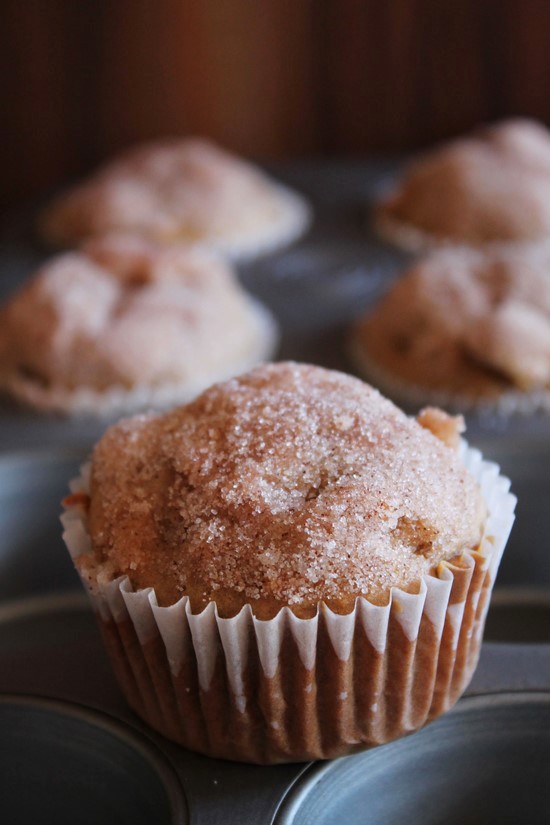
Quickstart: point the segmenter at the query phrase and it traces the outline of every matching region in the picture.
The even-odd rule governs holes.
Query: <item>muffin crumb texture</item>
[[[420,425],[363,382],[346,375],[311,366],[285,363],[259,367],[248,374],[210,388],[192,403],[163,415],[143,415],[124,420],[108,430],[93,453],[89,515],[93,553],[79,558],[81,572],[92,582],[127,574],[134,588],[154,587],[160,604],[167,606],[186,594],[195,613],[214,600],[221,616],[233,616],[248,602],[258,618],[271,618],[286,604],[300,617],[312,616],[322,601],[339,613],[351,612],[358,595],[385,605],[393,585],[415,592],[422,577],[442,562],[479,546],[486,509],[477,484],[464,467],[457,451],[443,442],[456,443],[461,423],[436,411],[423,412]]]
[[[460,441],[460,436],[465,430],[465,422],[463,416],[450,416],[442,410],[432,407],[426,407],[420,411],[417,417],[418,423],[430,431],[445,444],[451,448],[458,449]]]

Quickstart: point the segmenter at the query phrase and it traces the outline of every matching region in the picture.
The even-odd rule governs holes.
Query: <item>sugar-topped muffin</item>
[[[91,464],[66,501],[65,540],[93,600],[111,659],[129,703],[152,727],[189,748],[218,757],[267,763],[332,757],[384,742],[416,729],[452,705],[468,683],[477,662],[488,599],[513,516],[514,500],[504,479],[458,440],[463,422],[431,408],[414,421],[369,386],[352,377],[305,364],[283,363],[263,366],[209,389],[193,402],[165,414],[131,417],[109,428],[94,450]]]
[[[224,378],[271,356],[276,339],[276,326],[269,313],[242,290],[227,264],[213,255],[181,244],[166,248],[134,236],[116,235],[89,242],[82,250],[54,257],[0,309],[0,385],[21,400],[42,409],[97,413],[188,400],[215,380]]]
[[[154,143],[133,148],[111,162],[82,184],[58,199],[42,216],[41,232],[48,241],[56,245],[68,246],[113,231],[131,231],[162,243],[182,241],[199,244],[236,259],[250,257],[288,244],[303,233],[310,221],[310,209],[304,198],[272,180],[254,166],[204,140],[196,139],[181,139]]]
[[[375,223],[380,232],[392,242],[414,251],[436,244],[460,244],[479,246],[496,242],[517,242],[536,241],[550,238],[550,133],[543,125],[529,120],[509,120],[453,141],[427,153],[410,164],[391,193],[382,200],[375,212]]]
[[[246,375],[210,389],[192,403],[161,416],[131,418],[111,427],[93,454],[89,529],[97,564],[106,565],[110,576],[128,575],[135,588],[153,586],[161,604],[171,604],[186,594],[195,613],[214,600],[222,617],[235,615],[247,602],[259,618],[270,618],[286,604],[302,617],[314,614],[322,601],[338,612],[350,612],[358,595],[385,604],[392,587],[417,588],[422,576],[443,561],[479,545],[485,513],[479,488],[454,451],[369,386],[349,376],[310,366],[289,363],[263,366]]]
[[[421,400],[423,392],[442,392],[459,406],[478,402],[499,403],[502,399],[523,396],[538,404],[548,398],[550,387],[550,244],[512,248],[504,246],[485,251],[450,249],[433,253],[410,268],[389,290],[385,297],[354,329],[352,347],[354,358],[361,371],[398,394],[413,390]]]

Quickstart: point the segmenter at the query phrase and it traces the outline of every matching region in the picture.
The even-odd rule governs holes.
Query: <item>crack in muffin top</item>
[[[193,402],[163,415],[144,415],[126,419],[109,428],[93,452],[88,521],[94,553],[80,558],[81,571],[92,581],[127,574],[135,588],[154,587],[160,604],[168,605],[187,595],[195,613],[214,600],[222,616],[232,616],[247,602],[259,618],[270,618],[286,604],[302,617],[312,615],[321,601],[340,613],[350,612],[358,595],[385,604],[393,586],[415,591],[423,575],[434,570],[441,561],[455,558],[479,545],[486,508],[477,484],[464,467],[456,450],[436,436],[456,441],[460,423],[437,411],[424,411],[419,424],[362,381],[334,371],[290,362],[262,366],[240,377],[212,387]]]

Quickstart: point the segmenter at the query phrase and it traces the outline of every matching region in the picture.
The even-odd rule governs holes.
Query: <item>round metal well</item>
[[[169,825],[189,822],[181,787],[169,763],[154,746],[129,728],[105,715],[74,705],[57,701],[12,695],[0,697],[0,795],[3,821],[12,825],[26,825],[33,822],[49,825],[109,825],[129,823],[133,825]]]
[[[426,825],[498,825],[524,822],[530,825],[543,825],[549,818],[548,774],[550,762],[550,692],[538,693],[498,694],[463,699],[455,709],[417,734],[354,756],[315,766],[304,774],[285,799],[274,822],[280,825],[325,825],[344,822],[348,825],[394,825],[402,822]]]

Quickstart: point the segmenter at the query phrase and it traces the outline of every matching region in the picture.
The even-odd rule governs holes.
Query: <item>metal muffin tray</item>
[[[39,416],[5,400],[0,403],[0,780],[1,820],[16,825],[31,823],[188,823],[215,825],[336,823],[388,825],[406,820],[416,824],[550,822],[550,798],[546,779],[550,762],[550,492],[550,418],[542,416],[510,420],[472,416],[468,421],[468,438],[509,475],[519,501],[516,522],[501,567],[490,610],[479,668],[467,693],[454,710],[414,736],[350,757],[320,764],[296,764],[265,767],[218,761],[193,754],[161,738],[140,722],[127,707],[113,677],[91,611],[60,537],[59,504],[71,479],[108,422]],[[344,164],[278,168],[278,175],[310,196],[318,212],[315,227],[300,244],[241,269],[243,284],[271,307],[281,321],[282,341],[279,356],[349,370],[344,345],[346,326],[386,288],[406,259],[367,233],[367,200],[395,166],[390,163]],[[33,245],[30,230],[32,211],[13,220],[0,247],[0,293],[6,294],[44,258],[44,251]]]

